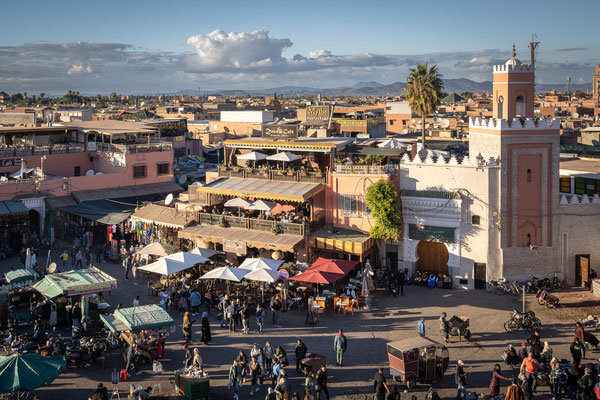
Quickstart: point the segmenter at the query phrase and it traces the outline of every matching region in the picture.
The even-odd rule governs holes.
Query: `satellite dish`
[[[447,119],[442,119],[441,122],[441,127],[444,128],[448,128],[450,125],[450,121]]]
[[[96,172],[95,175],[103,175],[103,173],[101,172]]]
[[[58,265],[54,262],[52,262],[48,267],[48,273],[52,274],[52,273],[56,272],[57,266]]]
[[[579,113],[575,112],[572,114],[573,119],[574,118],[579,118]]]
[[[165,199],[165,205],[170,205],[172,203],[173,199],[173,194],[168,194]]]
[[[183,175],[179,177],[180,184],[185,184],[187,181],[187,175]]]
[[[88,170],[85,175],[87,176],[91,176],[95,174],[94,170]]]

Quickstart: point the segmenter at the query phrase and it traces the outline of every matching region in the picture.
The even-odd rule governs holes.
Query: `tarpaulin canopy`
[[[188,264],[178,261],[164,257],[155,262],[139,267],[138,270],[146,271],[156,273],[163,275],[169,275],[191,268],[194,264]]]
[[[29,211],[29,209],[20,201],[15,201],[7,200],[5,201],[0,201],[0,214],[7,214],[24,213]]]
[[[78,204],[59,207],[60,210],[108,225],[118,224],[127,219],[131,216],[136,206],[131,206],[113,202],[106,200],[91,200],[89,201],[84,201]]]
[[[314,270],[309,269],[302,273],[296,276],[288,278],[290,280],[294,280],[302,282],[314,283],[325,284],[329,284],[334,282],[344,277],[346,274],[339,274]]]
[[[250,271],[246,269],[235,268],[229,267],[219,267],[210,271],[203,275],[200,279],[218,279],[239,282],[243,279],[245,275],[249,273]]]
[[[8,356],[0,356],[0,392],[4,393],[33,390],[47,384],[51,383],[66,365],[66,361],[65,356],[44,356],[34,353],[24,354],[18,353]]]
[[[119,309],[115,311],[113,315],[107,315],[101,314],[100,317],[109,329],[114,332],[131,331],[138,331],[152,329],[157,329],[163,327],[172,325],[174,321],[167,312],[157,305],[154,304],[135,307]]]
[[[276,271],[283,262],[283,260],[277,260],[265,258],[246,258],[243,262],[238,268],[241,269],[253,270],[262,269],[270,269]]]
[[[117,282],[115,278],[94,267],[90,267],[92,268],[76,270],[48,275],[43,279],[33,285],[33,288],[48,298],[53,298],[63,295],[69,296],[90,294],[117,288]]]
[[[333,273],[341,274],[345,275],[349,273],[358,263],[357,261],[351,261],[335,259],[329,259],[320,257],[309,267],[308,271],[315,270]]]
[[[167,256],[168,255],[161,243],[157,242],[156,242],[146,246],[134,254],[141,255],[165,256]]]
[[[33,271],[25,269],[18,269],[13,271],[8,272],[5,274],[5,278],[8,284],[19,283],[31,281],[35,280],[35,274]]]

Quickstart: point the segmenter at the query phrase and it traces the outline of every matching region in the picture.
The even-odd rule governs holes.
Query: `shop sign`
[[[319,123],[328,122],[330,115],[330,106],[310,106],[306,108],[306,122],[311,123]]]
[[[245,255],[247,252],[247,246],[245,241],[225,239],[223,242],[223,251],[226,252],[234,253],[240,255]]]
[[[99,282],[86,285],[81,285],[67,290],[67,296],[83,295],[88,294],[97,293],[103,291],[112,290],[117,288],[117,282],[114,280],[111,281]]]
[[[262,127],[262,138],[287,139],[293,139],[298,137],[298,125],[294,124],[276,125],[268,125],[264,124]]]
[[[0,160],[0,167],[7,167],[20,166],[21,164],[21,159],[19,158],[14,158],[12,159],[6,159]]]

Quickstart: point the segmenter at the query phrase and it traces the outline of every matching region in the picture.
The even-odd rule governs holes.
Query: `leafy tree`
[[[14,104],[20,103],[24,98],[22,94],[20,93],[13,93],[10,98],[10,102]]]
[[[367,189],[366,196],[367,206],[376,220],[375,224],[371,229],[369,234],[372,239],[393,240],[397,240],[400,234],[400,230],[402,226],[402,216],[398,194],[394,186],[390,181],[382,179],[374,183]]]
[[[461,93],[461,96],[466,99],[472,99],[473,97],[473,93],[468,91]]]
[[[585,98],[585,93],[583,91],[579,90],[577,90],[574,94],[575,97],[579,99],[581,99]]]
[[[411,69],[404,89],[406,92],[406,97],[412,110],[421,116],[422,120],[422,143],[425,148],[425,119],[427,115],[433,113],[441,103],[443,92],[443,85],[442,76],[438,71],[437,64],[429,68],[427,63],[422,65],[417,63],[417,67]]]

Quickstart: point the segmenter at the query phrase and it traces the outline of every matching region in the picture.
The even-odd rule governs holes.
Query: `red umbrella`
[[[302,282],[314,283],[323,284],[329,284],[334,282],[344,277],[345,274],[326,272],[315,270],[306,270],[306,271],[296,276],[288,278],[290,280],[294,280]]]
[[[349,273],[358,263],[357,261],[351,261],[335,259],[328,259],[319,257],[311,266],[308,270],[314,270],[331,273],[341,274],[345,275]]]

